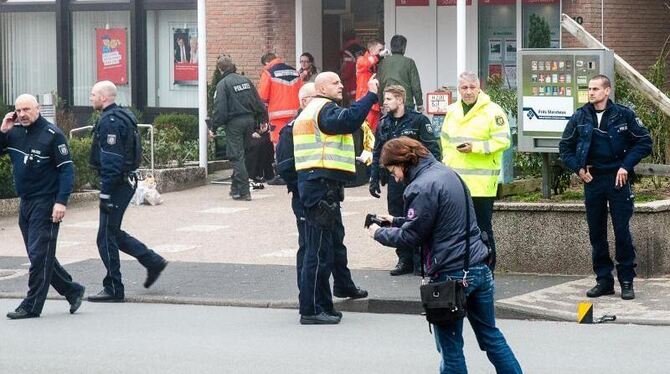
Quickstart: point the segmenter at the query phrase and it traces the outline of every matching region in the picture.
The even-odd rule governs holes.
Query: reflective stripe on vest
[[[355,156],[353,136],[349,134],[339,135],[329,135],[321,132],[318,126],[318,119],[320,111],[330,100],[323,98],[314,98],[295,120],[293,131],[295,166],[297,171],[319,168],[355,173]]]

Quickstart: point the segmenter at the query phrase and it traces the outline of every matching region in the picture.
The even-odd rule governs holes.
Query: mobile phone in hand
[[[18,117],[18,114],[15,112],[14,111],[12,118],[13,121],[16,121]]]
[[[458,145],[457,148],[463,148],[467,147],[467,144],[466,143],[462,143]]]

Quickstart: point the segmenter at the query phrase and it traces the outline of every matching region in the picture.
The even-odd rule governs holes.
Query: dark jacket
[[[650,154],[652,150],[652,140],[647,130],[636,116],[635,112],[624,106],[615,104],[609,99],[602,120],[607,126],[602,126],[609,136],[611,155],[611,159],[630,173],[633,173],[634,167],[642,159]],[[578,174],[579,170],[589,164],[589,155],[593,136],[598,127],[596,113],[593,105],[588,103],[575,112],[566,126],[559,144],[560,157],[568,169]]]
[[[66,205],[74,185],[74,169],[69,148],[65,137],[59,129],[40,115],[35,122],[27,127],[16,125],[6,134],[0,133],[0,156],[8,152],[11,160],[16,192],[20,198],[33,198],[51,196],[55,198],[55,202]]]
[[[396,118],[388,114],[381,118],[380,124],[375,135],[375,140],[371,170],[371,182],[378,183],[380,178],[379,161],[383,145],[388,141],[402,136],[406,136],[419,141],[431,152],[436,159],[442,160],[441,152],[440,139],[436,137],[432,129],[432,123],[427,117],[420,113],[406,107],[404,115],[400,118]]]
[[[427,274],[432,277],[441,272],[449,272],[462,270],[464,265],[465,243],[465,213],[466,203],[462,185],[456,173],[450,168],[435,159],[431,154],[420,160],[416,166],[408,170],[406,176],[408,183],[403,196],[407,217],[394,219],[393,227],[377,229],[373,239],[386,246],[411,248],[420,246],[423,252]],[[470,265],[481,263],[488,257],[489,250],[482,241],[471,199],[467,197],[470,214],[469,226],[470,242]]]
[[[134,133],[137,124],[137,120],[132,112],[114,103],[103,109],[101,116],[94,129],[93,142],[91,149],[90,163],[93,168],[97,170],[100,177],[100,192],[102,196],[109,196],[114,188],[124,182],[130,171],[128,167],[128,161],[134,157]]]
[[[220,126],[226,125],[231,119],[240,116],[252,116],[257,123],[264,123],[268,122],[267,111],[265,106],[261,100],[255,87],[249,79],[236,73],[228,73],[217,84],[214,98],[213,119],[213,126],[212,131],[216,133],[216,129]]]
[[[419,74],[414,60],[399,54],[396,54],[385,57],[379,64],[377,76],[380,83],[379,91],[381,94],[388,85],[401,85],[406,91],[406,104],[411,107],[415,105],[422,106],[423,102],[421,84]]]

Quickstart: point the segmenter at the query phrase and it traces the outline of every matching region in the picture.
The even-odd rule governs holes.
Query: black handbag
[[[421,284],[420,289],[421,299],[427,321],[432,324],[442,327],[452,325],[466,316],[467,304],[466,291],[467,283],[466,278],[469,268],[470,246],[470,208],[468,190],[462,179],[458,177],[463,187],[466,209],[466,222],[465,235],[466,248],[464,256],[464,277],[461,279],[449,279],[444,281],[431,283]],[[425,282],[424,263],[424,255],[422,249],[421,254],[421,276]]]

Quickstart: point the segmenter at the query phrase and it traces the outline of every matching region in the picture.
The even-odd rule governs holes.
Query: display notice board
[[[544,49],[542,50],[523,50],[519,53],[517,65],[521,67],[519,76],[521,82],[518,86],[519,116],[519,150],[531,152],[558,152],[558,142],[567,123],[576,110],[588,102],[588,82],[595,75],[604,74],[614,80],[613,52],[607,50],[585,49]]]

